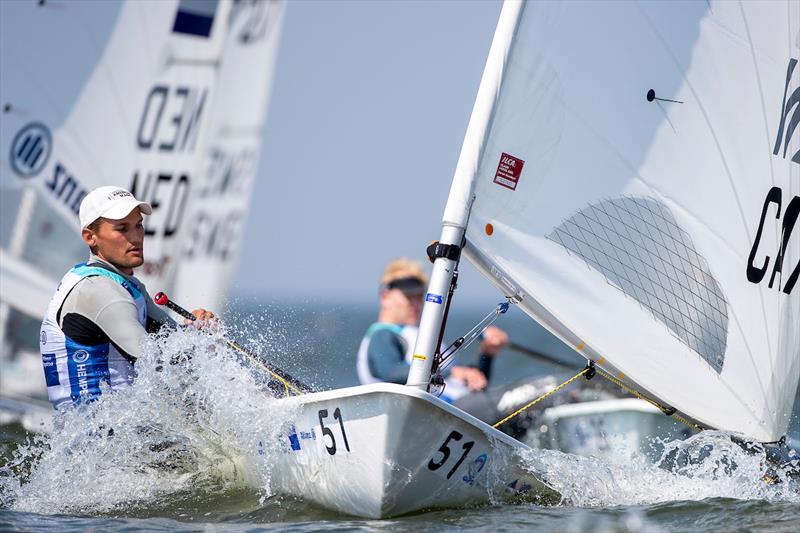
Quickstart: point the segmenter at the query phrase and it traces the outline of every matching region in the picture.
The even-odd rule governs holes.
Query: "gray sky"
[[[283,299],[375,301],[381,269],[389,259],[403,255],[422,260],[427,243],[439,237],[440,222],[459,152],[501,7],[500,1],[302,1],[288,1],[264,139],[261,163],[239,268],[231,294]],[[457,301],[492,305],[500,296],[473,268],[463,265]]]

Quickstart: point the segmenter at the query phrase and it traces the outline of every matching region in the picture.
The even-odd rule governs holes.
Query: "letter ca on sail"
[[[790,294],[796,285],[800,274],[800,259],[784,280],[783,272],[792,265],[785,265],[785,259],[791,246],[800,247],[800,234],[792,238],[800,213],[800,196],[789,197],[780,186],[772,186],[768,191],[764,200],[758,226],[748,259],[746,273],[748,281],[755,284],[762,283],[769,271],[768,287]],[[781,103],[779,126],[772,156],[786,158],[791,138],[800,125],[800,86],[791,91],[791,82],[796,71],[800,74],[800,69],[796,69],[799,60],[791,58],[788,64]],[[768,233],[780,235],[777,252],[772,254],[761,250],[765,226],[775,225],[776,232]],[[792,162],[800,165],[800,150],[793,154],[789,153]],[[800,250],[793,250],[796,257],[800,255]]]

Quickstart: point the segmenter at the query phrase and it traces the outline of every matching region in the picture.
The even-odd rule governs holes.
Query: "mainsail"
[[[445,228],[466,228],[467,256],[503,293],[517,301],[527,313],[612,376],[701,425],[739,433],[762,442],[776,441],[785,434],[800,373],[800,136],[800,2],[522,2],[508,1],[504,6],[455,175],[444,218]]]

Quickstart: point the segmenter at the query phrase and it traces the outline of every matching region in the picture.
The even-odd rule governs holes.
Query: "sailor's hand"
[[[196,318],[195,322],[188,319],[184,320],[186,325],[190,324],[199,329],[215,329],[219,327],[219,320],[213,312],[200,308],[192,311],[192,313]]]
[[[451,370],[450,377],[462,381],[466,384],[470,391],[480,391],[485,389],[487,385],[487,380],[485,375],[477,368],[461,366],[454,366]]]
[[[508,343],[508,335],[501,329],[495,326],[488,326],[482,335],[482,340],[480,344],[480,353],[492,357],[496,356]]]

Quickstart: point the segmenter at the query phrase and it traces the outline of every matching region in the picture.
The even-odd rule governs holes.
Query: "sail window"
[[[726,349],[728,324],[727,301],[703,257],[698,254],[688,233],[679,227],[673,215],[665,205],[654,198],[634,197],[620,197],[593,204],[574,214],[551,232],[547,237],[583,259],[591,267],[601,272],[610,283],[638,302],[719,373],[722,369]]]

